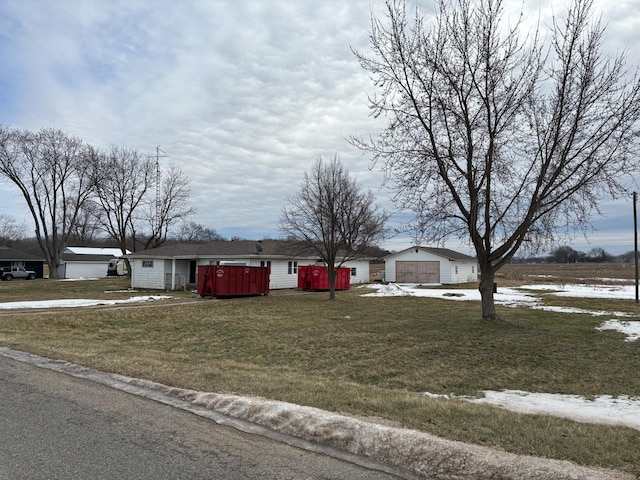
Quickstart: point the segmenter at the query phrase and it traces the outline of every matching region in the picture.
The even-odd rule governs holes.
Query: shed
[[[83,278],[101,278],[107,276],[109,261],[122,255],[122,251],[118,248],[77,247],[68,247],[64,250],[59,267],[59,272],[60,278],[72,279]]]
[[[188,284],[197,287],[197,268],[202,265],[262,266],[270,269],[269,290],[297,287],[299,267],[305,265],[323,265],[316,254],[284,240],[239,240],[237,241],[222,241],[199,244],[182,243],[166,245],[156,248],[130,254],[131,276],[131,288],[143,288],[172,290],[186,288]],[[350,269],[352,283],[364,283],[369,281],[369,259],[359,259],[346,262],[343,266]]]
[[[389,282],[402,283],[431,284],[453,284],[478,282],[478,275],[477,260],[473,257],[445,248],[414,246],[401,251],[385,256],[385,280]]]
[[[35,272],[38,278],[44,278],[44,273],[45,259],[41,257],[5,246],[0,246],[0,267],[23,267],[27,270],[30,270]]]

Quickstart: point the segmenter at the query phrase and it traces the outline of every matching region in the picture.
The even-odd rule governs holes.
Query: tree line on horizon
[[[635,253],[633,250],[617,255],[611,254],[604,249],[599,247],[595,247],[586,252],[575,249],[567,245],[562,245],[550,251],[548,255],[532,256],[518,256],[513,258],[511,263],[552,263],[556,264],[571,263],[633,263],[635,260]]]

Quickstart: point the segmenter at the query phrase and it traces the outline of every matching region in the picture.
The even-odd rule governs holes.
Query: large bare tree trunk
[[[336,273],[335,266],[333,265],[327,265],[327,271],[329,283],[329,300],[335,300],[336,298],[336,291],[335,287],[336,279]]]
[[[483,320],[498,320],[498,318],[495,307],[494,296],[494,276],[495,272],[494,269],[490,267],[481,267],[481,277],[479,287],[479,289],[481,296],[482,316]]]

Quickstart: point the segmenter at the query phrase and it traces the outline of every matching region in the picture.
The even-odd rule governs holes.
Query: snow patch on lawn
[[[597,327],[597,330],[614,330],[625,334],[627,342],[638,340],[640,339],[640,321],[630,322],[613,319],[605,322],[599,327]]]
[[[502,392],[485,391],[483,398],[462,397],[434,394],[427,392],[422,394],[432,398],[459,399],[471,402],[490,404],[520,413],[553,415],[584,422],[621,425],[640,430],[640,399],[626,396],[613,397],[609,395],[603,395],[590,399],[574,395],[543,393],[533,393],[516,390],[507,390]],[[624,312],[615,312],[567,307],[545,306],[534,292],[540,291],[566,297],[628,299],[635,299],[635,287],[622,285],[607,286],[597,285],[567,285],[528,285],[518,288],[499,288],[494,297],[496,304],[508,306],[521,306],[561,313],[628,318],[635,315]],[[362,296],[374,297],[395,296],[404,295],[437,298],[462,301],[480,301],[480,294],[478,290],[449,288],[426,288],[413,284],[373,284],[365,286],[377,291]],[[614,318],[601,323],[597,330],[614,330],[624,334],[627,342],[640,340],[640,321],[624,321]]]
[[[151,296],[137,296],[126,299],[115,300],[95,299],[68,299],[54,300],[32,301],[5,302],[0,304],[0,310],[5,309],[21,309],[34,308],[39,309],[46,308],[79,307],[83,307],[101,305],[109,305],[144,302],[156,300],[169,299],[173,297],[162,295],[153,295]]]
[[[571,307],[563,307],[543,305],[541,300],[534,292],[543,291],[549,294],[566,297],[625,299],[635,299],[635,286],[616,285],[612,286],[593,286],[566,284],[568,285],[527,285],[517,288],[499,288],[498,292],[494,294],[495,303],[500,305],[518,307],[525,306],[531,308],[558,313],[579,314],[625,318],[632,318],[636,316],[626,312],[594,310]],[[480,292],[476,289],[436,288],[424,288],[424,286],[413,284],[368,284],[365,288],[375,289],[375,292],[364,294],[365,297],[406,296],[427,297],[463,301],[481,301]],[[634,341],[640,339],[640,321],[621,321],[614,318],[603,323],[597,330],[616,330],[625,334],[627,341]]]
[[[484,398],[475,398],[463,396],[441,395],[426,392],[422,394],[430,398],[458,399],[474,403],[487,404],[496,406],[519,413],[551,415],[588,423],[600,423],[624,426],[640,430],[640,399],[627,396],[614,397],[610,395],[602,395],[589,399],[576,395],[541,393],[534,393],[517,390],[506,390],[501,392],[493,391],[484,391]]]

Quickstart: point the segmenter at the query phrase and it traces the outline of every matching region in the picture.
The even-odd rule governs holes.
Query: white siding
[[[473,282],[477,281],[477,262],[474,260],[451,260],[420,249],[412,248],[401,252],[387,256],[385,259],[385,280],[389,282],[396,282],[396,261],[438,261],[440,264],[440,283],[445,284],[451,284]]]
[[[154,264],[153,268],[142,268],[142,259],[132,259],[132,266],[131,284],[133,288],[170,289],[172,268],[176,277],[176,288],[182,288],[189,278],[189,268],[191,260],[176,260],[174,267],[171,259],[157,259],[147,259],[153,260]],[[270,289],[298,288],[298,273],[288,273],[288,261],[296,261],[298,266],[309,265],[316,265],[315,259],[304,259],[290,260],[261,258],[238,258],[234,259],[224,258],[224,263],[241,263],[251,266],[261,266],[259,262],[271,262],[270,279]],[[369,261],[349,261],[342,266],[349,268],[356,268],[356,276],[351,277],[352,284],[369,282]],[[204,265],[215,265],[219,260],[215,258],[199,258],[196,262],[196,269]]]
[[[296,262],[298,267],[306,265],[315,265],[316,263],[311,260],[298,259],[298,260],[290,259],[292,260],[274,260],[271,264],[270,285],[270,289],[297,288],[298,282],[298,275],[297,270],[293,273],[289,273],[289,261]]]
[[[468,283],[477,281],[477,263],[474,261],[452,261],[451,264],[451,280],[449,283],[455,284],[458,283]]]
[[[356,268],[356,275],[351,277],[351,284],[369,283],[370,279],[369,261],[361,260],[352,260],[343,264],[343,267],[349,268],[351,269]]]
[[[147,260],[137,259],[132,259],[131,264],[132,269],[131,276],[131,284],[132,288],[165,289],[165,262],[161,259],[151,259]],[[153,267],[142,267],[143,261],[153,261]]]

